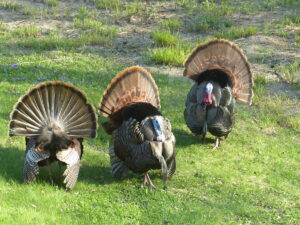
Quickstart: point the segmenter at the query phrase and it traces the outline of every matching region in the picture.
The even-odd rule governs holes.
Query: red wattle
[[[206,93],[204,94],[203,103],[209,104],[208,105],[212,104],[212,94]]]

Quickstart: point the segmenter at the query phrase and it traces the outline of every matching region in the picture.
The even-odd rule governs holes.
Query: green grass
[[[95,6],[98,8],[104,8],[108,10],[116,11],[120,11],[120,10],[122,6],[122,1],[118,0],[95,0]]]
[[[296,45],[300,46],[300,32],[299,30],[295,36],[295,39]]]
[[[45,3],[50,6],[52,7],[56,7],[59,6],[59,2],[56,0],[46,0]]]
[[[277,67],[278,73],[285,81],[286,81],[291,84],[299,84],[300,82],[300,61],[296,59],[297,60],[293,60],[295,61],[291,63],[286,65],[279,65],[278,69]]]
[[[181,41],[180,37],[179,37],[176,35],[171,33],[170,30],[153,30],[151,34],[151,38],[153,39],[154,43],[160,46],[172,46],[176,44],[180,41]]]
[[[81,36],[79,39],[82,43],[91,44],[111,44],[116,36],[117,34],[117,28],[113,26],[108,26],[103,24],[99,21],[87,18],[83,19],[83,20],[75,18],[74,21],[74,27],[79,28],[83,31]]]
[[[136,15],[143,16],[148,14],[149,12],[148,13],[149,8],[147,9],[142,2],[143,1],[137,0],[131,1],[111,0],[95,0],[94,3],[96,8],[101,9],[105,9],[111,13],[112,13],[115,18],[118,19],[129,17]]]
[[[234,27],[228,30],[225,30],[221,32],[216,32],[215,35],[218,38],[222,38],[230,40],[234,40],[243,37],[248,37],[256,34],[257,32],[257,28],[255,27],[247,27],[246,29],[243,27]]]
[[[190,46],[186,46],[182,44],[178,44],[174,46],[156,48],[154,49],[150,49],[148,53],[149,53],[150,58],[159,64],[169,65],[178,66],[182,66],[183,63],[189,53],[191,49],[191,47]]]
[[[178,31],[182,25],[182,24],[178,18],[174,19],[170,19],[164,20],[160,23],[161,27],[165,29],[170,29],[168,30],[175,32],[173,31]]]
[[[15,30],[14,29],[14,33],[19,37],[22,38],[33,37],[37,37],[41,35],[41,33],[40,29],[34,26],[29,26],[27,27],[21,27]]]
[[[225,17],[225,16],[230,15],[235,11],[234,7],[227,2],[223,2],[219,4],[217,4],[213,2],[208,1],[204,1],[200,6],[195,9],[194,8],[193,14],[195,14],[192,18],[192,20],[189,26],[189,29],[193,31],[200,31],[207,32],[213,30],[218,30],[222,29],[227,28],[233,25],[233,22]]]
[[[23,6],[20,3],[12,1],[3,1],[5,2],[0,2],[0,9],[4,9],[6,10],[13,11],[13,12],[18,10]]]
[[[126,179],[119,181],[111,177],[109,172],[108,145],[109,138],[100,127],[98,137],[94,140],[86,140],[79,180],[74,190],[69,193],[62,189],[59,171],[55,169],[55,185],[51,187],[44,167],[36,184],[25,185],[21,183],[24,148],[24,138],[7,138],[8,126],[1,126],[0,153],[1,168],[0,189],[3,194],[0,198],[2,203],[0,220],[7,224],[108,224],[147,224],[234,224],[238,223],[269,224],[292,224],[299,220],[298,208],[299,192],[298,186],[299,178],[297,174],[299,157],[297,151],[299,146],[290,140],[296,137],[296,132],[288,128],[291,122],[281,121],[284,114],[276,106],[279,102],[269,103],[276,99],[261,91],[266,82],[263,78],[256,79],[256,98],[254,106],[238,105],[236,123],[233,131],[218,151],[211,151],[213,139],[210,135],[204,145],[189,132],[184,123],[183,117],[184,101],[191,84],[182,78],[172,79],[171,83],[166,75],[156,74],[155,78],[160,90],[162,102],[162,111],[171,121],[177,140],[177,155],[178,169],[173,179],[168,182],[169,190],[163,190],[160,171],[151,172],[151,176],[160,189],[154,191],[139,187],[143,176],[133,175]],[[87,55],[71,53],[58,53],[60,54],[18,56],[13,59],[3,56],[1,63],[7,71],[1,70],[1,86],[0,99],[2,103],[0,120],[2,124],[8,124],[8,115],[17,99],[28,89],[44,79],[49,80],[61,80],[73,83],[87,93],[89,102],[97,104],[104,89],[114,75],[121,69],[104,59]],[[9,69],[10,63],[19,63],[18,69]],[[31,64],[24,63],[30,58]],[[99,67],[102,71],[99,77]],[[51,214],[47,211],[51,207]],[[83,75],[89,79],[84,79]]]
[[[144,224],[184,224],[188,225],[211,224],[298,224],[300,220],[299,210],[300,204],[299,174],[300,122],[299,82],[295,82],[299,74],[299,59],[293,59],[286,65],[275,53],[281,52],[271,44],[265,45],[257,44],[254,52],[246,46],[245,53],[253,64],[255,80],[253,105],[249,106],[241,103],[237,103],[234,128],[218,150],[213,151],[214,137],[208,134],[204,143],[190,133],[184,122],[183,114],[186,96],[193,83],[186,78],[162,74],[159,64],[168,65],[168,68],[183,72],[182,63],[195,45],[206,41],[208,37],[204,33],[221,33],[226,38],[233,39],[246,36],[248,25],[242,32],[237,28],[226,28],[226,22],[238,17],[240,1],[203,1],[189,0],[167,1],[151,1],[149,5],[141,1],[86,1],[75,4],[66,12],[65,5],[73,2],[60,0],[58,6],[49,7],[45,1],[36,0],[50,9],[42,14],[23,14],[18,2],[0,2],[0,11],[6,10],[4,15],[14,15],[0,22],[0,124],[0,224],[24,225],[29,224]],[[111,176],[108,150],[109,138],[99,126],[97,139],[84,140],[84,151],[79,179],[73,191],[67,192],[63,189],[61,173],[54,164],[54,186],[49,181],[46,168],[41,168],[41,173],[36,183],[26,185],[22,184],[22,173],[25,142],[23,137],[8,137],[9,114],[20,97],[29,89],[41,82],[55,80],[72,83],[87,94],[88,102],[97,106],[104,90],[116,74],[126,67],[137,63],[147,67],[157,67],[159,72],[152,74],[159,88],[162,113],[170,119],[176,139],[177,159],[177,170],[173,178],[167,182],[168,190],[163,190],[161,171],[151,171],[150,176],[159,189],[141,188],[143,176],[131,173],[127,179],[117,180]],[[289,11],[290,15],[299,15],[293,11],[298,4],[299,0],[264,0],[260,1],[243,1],[249,13],[254,14],[261,10],[268,14],[270,10],[281,9],[277,13]],[[290,21],[276,26],[270,22],[271,32],[263,34],[272,38],[278,27],[286,33],[289,53],[297,53],[296,41],[299,35],[299,24],[296,17],[288,17]],[[269,81],[269,72],[260,70],[261,65],[271,70],[270,65],[281,64],[282,66],[273,68],[277,73],[286,74],[286,89],[277,88],[279,81]],[[207,29],[200,29],[190,32],[190,25],[199,20],[204,11],[206,19],[211,17],[213,22],[201,22]],[[160,29],[169,31],[160,34],[160,38],[167,41],[155,41],[155,47],[149,37],[149,32]],[[132,15],[147,18],[154,11],[158,11],[137,25],[131,23],[127,16]],[[51,22],[61,20],[63,25],[57,26],[36,22],[34,15]],[[169,17],[164,17],[163,7],[153,7],[153,5],[175,4],[167,13]],[[183,38],[170,45],[172,36]],[[99,117],[99,125],[106,119]],[[25,22],[15,24],[20,18]],[[143,46],[137,44],[141,37]]]

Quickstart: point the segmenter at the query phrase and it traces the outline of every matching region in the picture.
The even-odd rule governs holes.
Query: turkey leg
[[[144,175],[144,179],[143,186],[150,185],[148,186],[154,189],[156,189],[156,187],[152,182],[148,174],[149,173],[145,173]]]
[[[214,144],[213,150],[217,149],[219,147],[220,141],[221,141],[219,137],[217,137],[215,142],[215,146]]]

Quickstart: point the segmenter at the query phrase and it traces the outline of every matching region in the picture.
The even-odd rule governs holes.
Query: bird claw
[[[214,150],[218,148],[220,144],[220,138],[216,138],[215,144],[212,150]]]
[[[148,186],[153,189],[157,189],[157,188],[152,182],[148,174],[149,173],[145,173],[144,177],[144,181],[142,185],[142,187]]]

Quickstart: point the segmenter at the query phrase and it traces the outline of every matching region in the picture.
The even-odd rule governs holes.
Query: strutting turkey
[[[24,178],[24,183],[35,181],[39,171],[39,166],[47,165],[51,181],[53,184],[50,163],[56,161],[63,165],[67,165],[63,175],[65,176],[64,182],[67,190],[72,189],[76,183],[80,168],[80,159],[83,153],[83,146],[82,144],[83,138],[92,138],[96,137],[97,127],[97,117],[94,109],[92,105],[86,103],[86,96],[78,89],[72,85],[61,82],[44,82],[31,89],[23,96],[19,100],[15,105],[10,117],[9,132],[9,136],[25,136],[26,144],[25,159],[23,172]]]
[[[184,117],[187,125],[193,134],[200,135],[204,141],[207,130],[216,137],[214,149],[218,147],[220,142],[221,137],[225,137],[231,132],[234,120],[234,115],[235,99],[239,100],[246,103],[251,104],[252,100],[252,93],[253,81],[250,66],[241,49],[233,43],[226,40],[216,39],[199,45],[193,50],[184,63],[185,69],[183,75],[195,81],[195,83],[187,95],[185,106]]]
[[[136,173],[144,173],[144,185],[148,185],[153,188],[156,188],[149,177],[148,172],[151,169],[162,169],[164,185],[168,177],[172,176],[176,169],[175,154],[175,138],[171,130],[171,123],[159,112],[160,102],[158,88],[152,76],[144,69],[137,66],[133,66],[117,74],[108,86],[104,93],[99,106],[100,113],[105,117],[109,117],[109,121],[101,124],[107,133],[112,135],[109,152],[111,162],[112,172],[115,177],[121,178],[127,175],[128,169]]]

